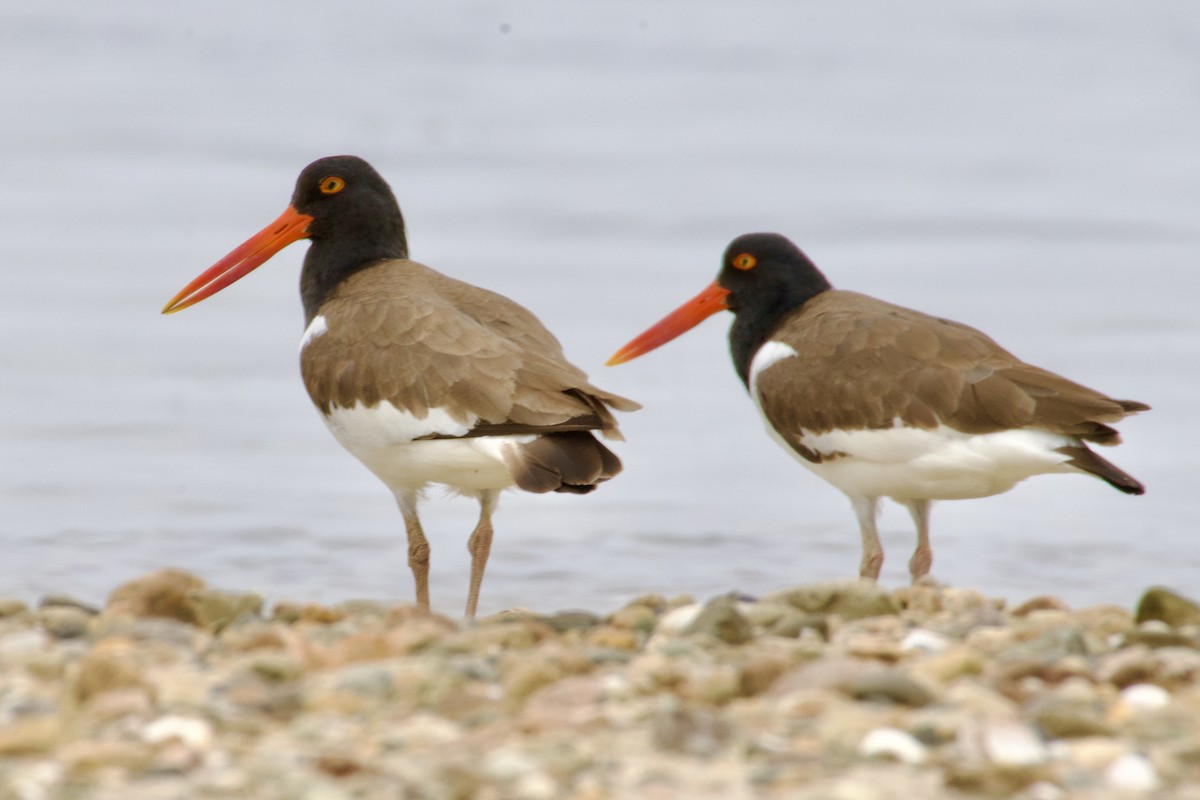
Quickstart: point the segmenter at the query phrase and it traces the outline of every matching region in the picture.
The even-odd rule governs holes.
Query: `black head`
[[[802,251],[786,237],[773,233],[753,233],[742,235],[733,240],[724,253],[721,271],[716,282],[730,293],[726,301],[728,308],[736,313],[785,313],[810,298],[830,288],[830,283]]]
[[[312,244],[306,256],[301,279],[301,291],[307,318],[311,318],[338,282],[363,268],[383,259],[405,259],[408,255],[404,221],[392,190],[378,172],[362,159],[355,156],[343,155],[319,159],[305,167],[298,178],[291,204],[297,212],[313,217],[307,232]]]
[[[733,240],[724,253],[722,267],[716,283],[729,292],[724,304],[737,315],[730,331],[730,347],[736,370],[744,382],[748,382],[749,366],[754,355],[787,315],[813,297],[832,288],[827,279],[798,247],[785,237],[774,233],[753,233],[740,236]]]
[[[305,258],[301,281],[301,294],[308,321],[341,280],[382,259],[407,259],[407,246],[403,219],[391,189],[370,165],[355,156],[337,156],[320,159],[307,166],[298,178],[290,206],[278,218],[189,283],[167,303],[162,312],[173,313],[208,298],[256,269],[289,244],[307,238],[313,241]]]
[[[311,240],[347,238],[366,241],[389,257],[406,257],[406,240],[403,219],[393,192],[381,175],[364,160],[355,156],[344,155],[323,158],[309,164],[298,177],[291,203],[294,210],[314,218],[307,231]]]

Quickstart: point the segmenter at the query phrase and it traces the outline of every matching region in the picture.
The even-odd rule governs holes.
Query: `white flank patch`
[[[455,490],[467,493],[511,487],[514,483],[503,457],[504,448],[534,440],[535,435],[521,435],[423,440],[419,437],[435,434],[462,437],[476,421],[473,417],[468,424],[457,422],[443,409],[433,408],[423,419],[386,402],[369,408],[359,403],[350,408],[334,407],[325,421],[337,440],[395,492],[402,490],[418,490],[430,483],[443,484]]]
[[[751,395],[757,404],[757,396],[756,385],[758,377],[764,371],[780,361],[797,355],[797,351],[788,344],[775,340],[767,340],[757,351],[753,357],[750,365],[748,387]]]
[[[768,423],[767,427],[773,438],[809,469],[851,497],[891,497],[901,501],[911,499],[962,499],[989,496],[1007,491],[1021,481],[1038,474],[1075,472],[1064,463],[1069,459],[1055,449],[1077,443],[1069,437],[1035,429],[1023,429],[976,435],[965,434],[942,425],[935,429],[898,427],[870,430],[837,430],[816,434],[804,432],[800,444],[827,457],[822,463],[812,463],[796,453]]]
[[[467,433],[477,420],[470,419],[468,425],[458,421],[442,408],[431,408],[425,417],[418,417],[410,412],[398,408],[388,401],[382,401],[377,406],[367,407],[357,401],[353,407],[332,407],[327,423],[342,444],[353,451],[354,446],[384,446],[411,442],[416,439],[435,434],[450,436],[461,436]]]
[[[317,315],[313,319],[304,332],[300,344],[300,350],[303,351],[314,339],[328,331],[328,326],[326,318],[322,315]]]

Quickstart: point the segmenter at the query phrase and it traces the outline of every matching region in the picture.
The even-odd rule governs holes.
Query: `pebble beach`
[[[268,607],[260,596],[212,586],[186,572],[164,569],[115,588],[102,609],[59,595],[35,604],[0,599],[0,800],[174,798],[597,800],[612,798],[797,798],[840,800],[991,797],[1054,798],[1200,798],[1200,607],[1190,598],[1152,586],[1133,609],[1110,605],[1073,609],[1049,594],[1012,603],[968,589],[926,586],[890,589],[857,580],[805,585],[755,598],[645,595],[615,610],[508,611],[467,624],[406,606],[354,600],[331,605],[280,602]]]

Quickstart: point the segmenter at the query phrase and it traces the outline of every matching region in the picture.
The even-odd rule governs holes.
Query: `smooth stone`
[[[1146,590],[1137,605],[1135,620],[1139,624],[1149,620],[1158,620],[1176,628],[1186,625],[1200,625],[1200,604],[1193,600],[1165,587],[1155,586]]]
[[[897,728],[886,727],[873,730],[863,739],[859,746],[858,751],[861,756],[869,758],[891,758],[906,764],[915,765],[924,763],[928,758],[928,748],[910,734]]]
[[[1067,701],[1052,700],[1036,707],[1031,714],[1032,720],[1051,738],[1079,738],[1093,736],[1114,736],[1114,730],[1101,718],[1096,710],[1080,704]]]
[[[1161,709],[1169,705],[1171,701],[1171,694],[1156,684],[1133,684],[1122,690],[1117,701],[1134,711],[1149,711]]]
[[[949,638],[939,633],[921,628],[916,628],[907,633],[900,643],[900,649],[905,652],[918,651],[926,653],[940,653],[948,647],[950,642]]]
[[[1048,749],[1036,732],[1026,724],[1015,721],[992,721],[984,723],[981,739],[984,752],[989,761],[997,765],[1008,767],[1026,767],[1035,766],[1045,763],[1049,757]]]
[[[211,631],[217,632],[239,619],[261,617],[263,606],[263,597],[254,593],[243,593],[206,589],[201,589],[187,592],[187,600],[191,603],[194,617],[197,624]]]
[[[700,634],[710,635],[723,642],[733,645],[745,644],[754,638],[753,626],[737,609],[736,601],[728,596],[719,596],[708,601],[700,612],[682,632],[685,635]]]
[[[46,650],[49,643],[49,639],[44,631],[27,629],[0,636],[0,660],[9,661],[22,661]]]
[[[883,615],[895,615],[900,613],[901,608],[891,594],[872,581],[857,579],[833,581],[801,586],[771,594],[763,599],[767,602],[785,601],[799,610],[809,613],[837,614],[847,621]]]
[[[1126,753],[1117,758],[1104,772],[1104,779],[1107,785],[1120,791],[1131,792],[1148,792],[1157,790],[1161,784],[1157,771],[1146,757],[1137,753]]]
[[[685,754],[708,759],[724,750],[732,738],[732,728],[728,721],[716,711],[708,708],[687,708],[676,702],[672,702],[654,714],[650,721],[651,740],[659,750],[671,753]]]
[[[50,607],[68,607],[77,609],[93,616],[100,613],[100,609],[93,605],[66,594],[52,593],[41,598],[37,606],[42,609]]]
[[[26,612],[30,609],[25,602],[12,598],[0,598],[0,618],[6,618],[18,615]]]
[[[176,739],[190,749],[204,751],[211,749],[214,736],[212,724],[204,719],[179,715],[167,715],[155,719],[141,729],[142,740],[153,745]]]
[[[65,605],[42,606],[36,613],[37,618],[45,631],[60,639],[68,639],[81,637],[87,634],[89,627],[94,615],[73,606]]]
[[[655,630],[656,637],[678,635],[694,622],[695,618],[701,613],[703,606],[693,603],[679,606],[669,611],[660,618]]]
[[[592,612],[581,610],[569,610],[558,612],[547,618],[546,622],[551,628],[560,633],[570,630],[584,630],[596,627],[602,622],[601,618]]]
[[[884,700],[915,708],[923,707],[933,701],[934,695],[928,688],[899,669],[887,668],[877,668],[864,670],[850,677],[842,686],[843,691],[857,700],[868,701]]]
[[[163,569],[129,581],[117,587],[109,596],[106,610],[115,613],[123,613],[139,617],[164,617],[192,624],[197,624],[195,607],[188,594],[206,588],[206,583],[199,577],[179,569]]]
[[[59,743],[62,732],[62,724],[57,717],[48,715],[31,715],[19,717],[0,727],[0,757],[33,755],[53,750]]]

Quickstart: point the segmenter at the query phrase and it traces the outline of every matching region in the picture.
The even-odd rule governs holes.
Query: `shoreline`
[[[1073,610],[1049,594],[1013,606],[970,589],[921,586],[890,590],[857,580],[804,585],[747,602],[724,595],[702,601],[647,594],[609,613],[575,610],[546,614],[515,610],[482,618],[473,627],[440,615],[421,616],[411,605],[355,601],[326,605],[282,602],[266,608],[258,595],[215,589],[189,573],[163,569],[115,588],[102,609],[52,595],[35,607],[0,598],[0,799],[277,797],[301,800],[408,797],[555,800],[562,798],[956,798],[986,796],[1049,800],[1073,797],[1200,798],[1200,605],[1165,589],[1149,588],[1135,609],[1109,604]]]

